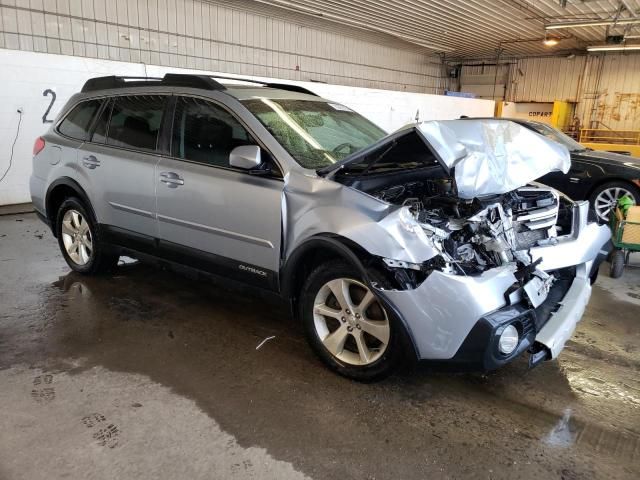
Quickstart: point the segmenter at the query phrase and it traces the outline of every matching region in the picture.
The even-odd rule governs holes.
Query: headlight
[[[498,347],[501,353],[507,355],[513,352],[517,346],[519,339],[519,335],[517,329],[513,325],[509,325],[505,327],[505,328],[499,338],[499,342]]]

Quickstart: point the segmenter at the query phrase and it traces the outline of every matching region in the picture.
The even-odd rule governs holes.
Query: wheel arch
[[[306,240],[294,250],[285,263],[281,271],[281,290],[284,297],[289,299],[294,307],[299,296],[304,278],[316,267],[324,262],[332,260],[345,260],[354,266],[364,278],[368,278],[365,265],[373,256],[353,241],[335,234],[318,234]]]
[[[608,183],[612,183],[619,182],[627,184],[634,188],[634,189],[640,193],[640,186],[636,185],[633,181],[627,178],[623,177],[614,176],[612,177],[606,177],[599,180],[592,185],[589,190],[586,196],[586,200],[591,200],[591,198],[597,189],[604,185]]]
[[[292,317],[298,320],[298,303],[305,278],[319,265],[323,262],[334,260],[345,260],[354,266],[371,289],[373,281],[391,282],[396,283],[389,275],[385,275],[378,257],[371,254],[355,242],[339,235],[326,233],[316,235],[306,240],[293,251],[281,270],[281,292],[284,298],[288,301]],[[386,308],[391,311],[403,326],[406,344],[411,350],[412,358],[417,358],[417,350],[413,334],[410,327],[396,307],[387,300],[386,296],[378,296]],[[373,271],[378,275],[372,278]]]
[[[47,220],[49,220],[54,237],[57,235],[55,226],[56,216],[59,207],[66,198],[77,196],[83,203],[94,220],[96,219],[95,213],[87,195],[83,188],[74,179],[67,177],[61,177],[53,182],[47,190],[45,198],[45,212]]]

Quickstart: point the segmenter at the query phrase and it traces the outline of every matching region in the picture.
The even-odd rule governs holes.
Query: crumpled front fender
[[[399,208],[346,186],[318,177],[310,178],[293,172],[289,177],[283,193],[283,213],[285,237],[285,259],[288,259],[297,246],[316,235],[329,234],[341,236],[355,243],[372,255],[413,263],[421,263],[439,254],[421,229],[417,228],[414,232],[403,228]]]

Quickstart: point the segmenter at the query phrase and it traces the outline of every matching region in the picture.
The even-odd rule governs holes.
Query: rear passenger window
[[[90,127],[93,119],[101,106],[102,100],[88,100],[80,103],[68,114],[58,127],[58,131],[64,135],[79,140],[87,140]]]
[[[194,98],[181,97],[177,100],[173,131],[172,153],[174,157],[217,166],[229,167],[229,154],[235,146],[256,144],[242,124],[224,109],[206,101]]]
[[[114,99],[107,137],[107,144],[115,146],[153,151],[156,147],[162,119],[165,97],[156,95],[140,95],[138,96],[118,97]]]

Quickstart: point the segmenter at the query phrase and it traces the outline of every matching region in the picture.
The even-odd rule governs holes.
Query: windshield
[[[317,169],[329,166],[358,151],[372,144],[387,135],[384,131],[359,114],[342,105],[325,101],[257,98],[241,101],[250,110],[297,162],[304,168]]]
[[[528,124],[540,134],[550,139],[567,147],[571,151],[579,151],[587,149],[585,147],[564,133],[544,123],[529,121]]]

